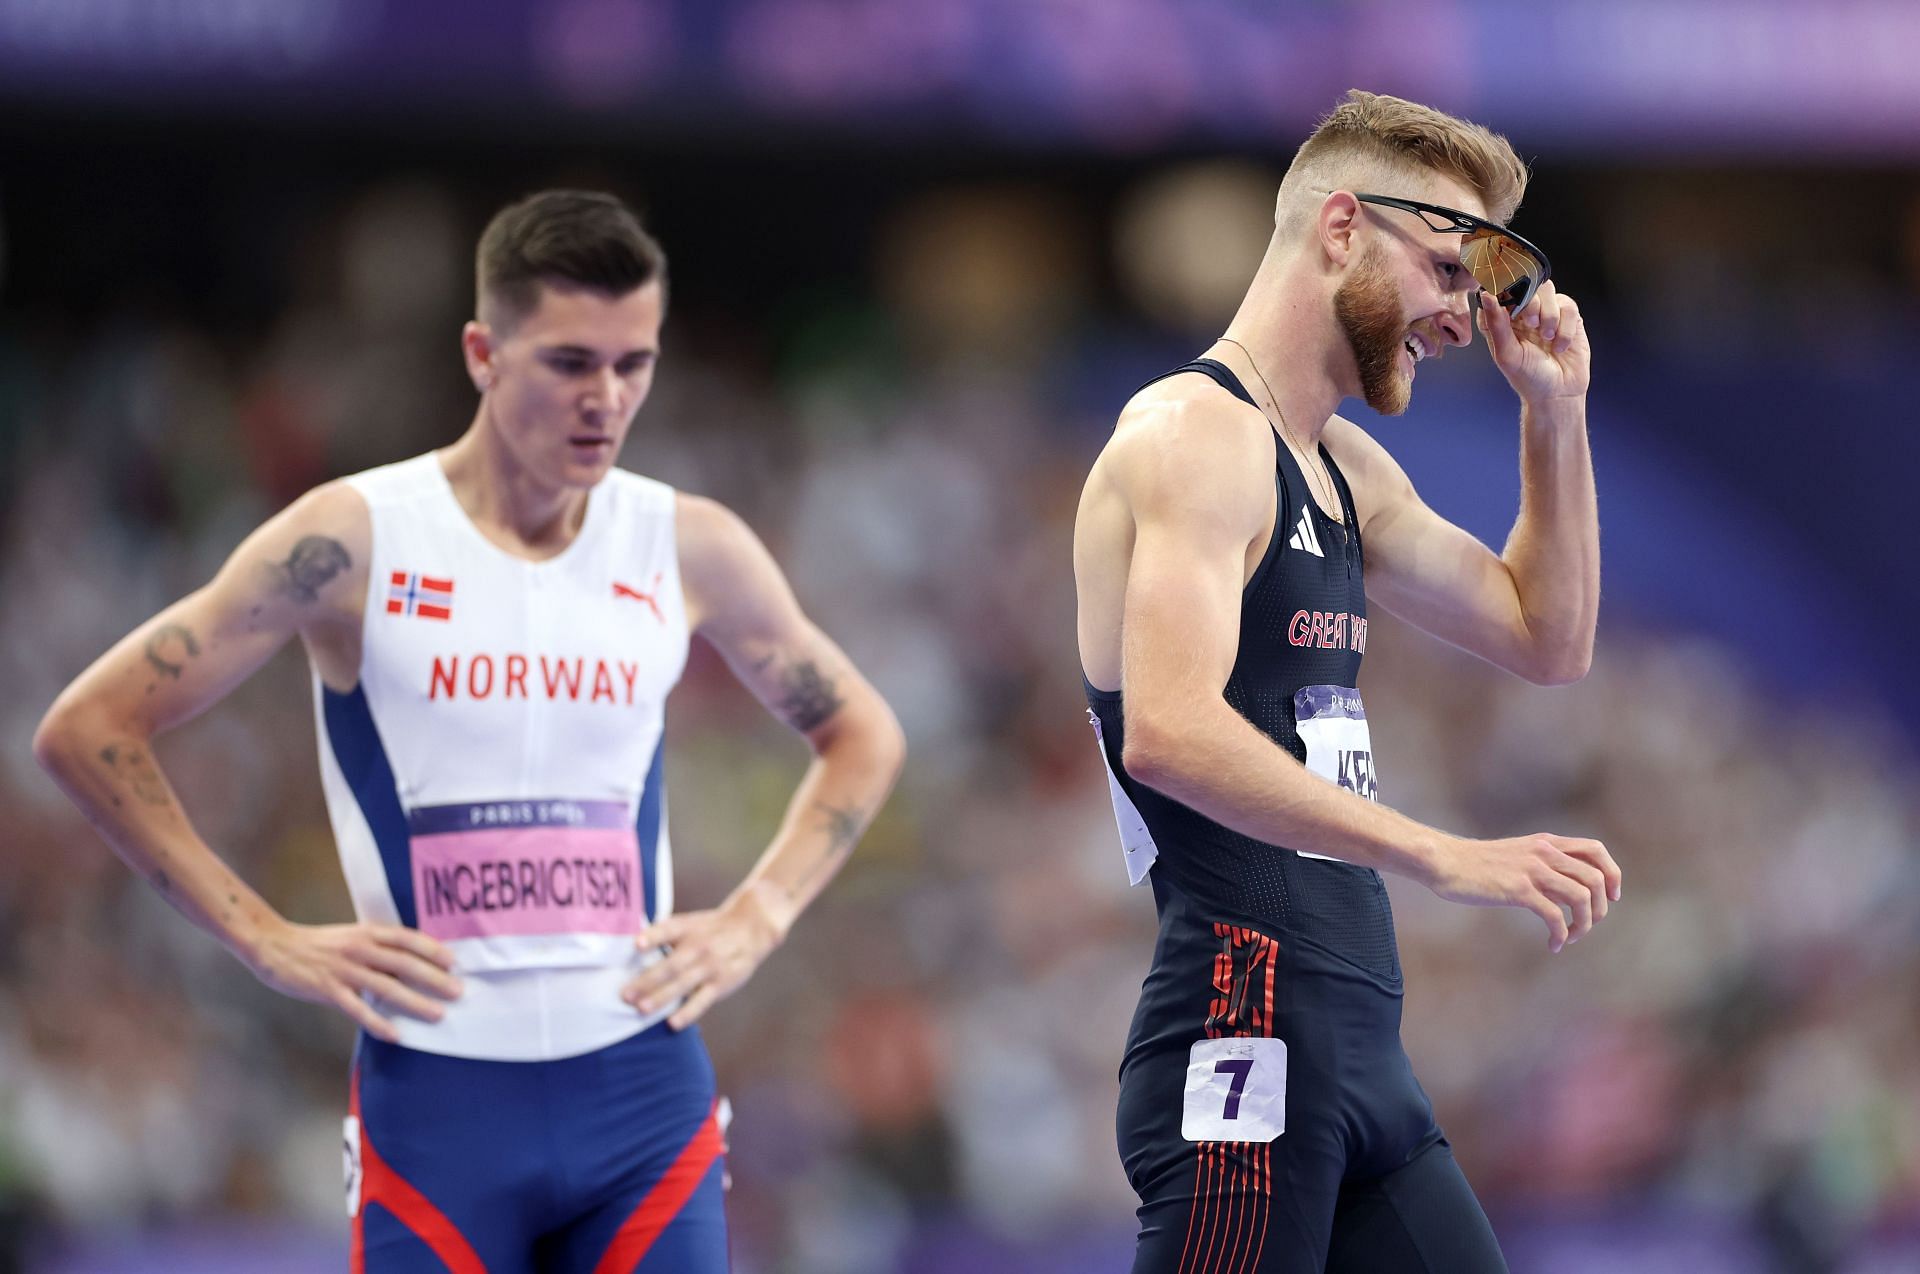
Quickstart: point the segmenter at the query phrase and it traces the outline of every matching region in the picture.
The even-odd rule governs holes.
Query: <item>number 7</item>
[[[1216,1074],[1231,1072],[1233,1077],[1227,1096],[1222,1118],[1230,1120],[1237,1119],[1241,1098],[1249,1075],[1254,1065],[1254,1059],[1248,1058],[1217,1061],[1214,1069]]]

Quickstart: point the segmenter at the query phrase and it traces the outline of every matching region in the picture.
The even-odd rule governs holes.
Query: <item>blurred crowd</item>
[[[1198,346],[1168,333],[1246,277],[1140,284],[1145,320],[1126,332],[1088,318],[1043,210],[1003,197],[905,209],[883,243],[873,296],[819,298],[803,316],[743,318],[681,276],[664,364],[623,463],[735,506],[771,544],[810,609],[894,703],[913,745],[902,787],[854,859],[753,982],[709,1015],[704,1031],[734,1108],[731,1203],[737,1267],[752,1274],[1106,1270],[1128,1259],[1133,1206],[1112,1145],[1117,1060],[1155,929],[1150,894],[1128,889],[1075,665],[1069,540],[1080,477],[1131,386]],[[1529,688],[1382,617],[1364,671],[1386,801],[1425,821],[1469,835],[1545,830],[1602,837],[1625,869],[1625,900],[1585,942],[1554,956],[1531,915],[1455,907],[1393,881],[1407,983],[1406,1042],[1448,1134],[1515,1254],[1557,1252],[1555,1236],[1600,1218],[1604,1244],[1673,1224],[1721,1245],[1685,1267],[1806,1274],[1902,1267],[1920,1251],[1920,762],[1891,721],[1759,680],[1725,643],[1609,609],[1591,677],[1565,690]],[[0,859],[0,1267],[52,1268],[78,1245],[157,1227],[287,1221],[343,1245],[338,1149],[352,1031],[337,1014],[274,996],[127,872],[31,763],[31,729],[60,687],[127,628],[209,576],[245,531],[314,482],[451,441],[473,410],[455,355],[472,232],[490,208],[430,185],[394,184],[340,205],[281,267],[291,296],[271,323],[235,329],[168,302],[131,305],[59,332],[11,318],[0,326],[0,680],[0,802],[9,824]],[[214,711],[163,740],[158,752],[203,835],[284,914],[311,922],[348,916],[318,785],[308,671],[290,650]],[[668,780],[680,907],[715,903],[761,850],[805,754],[698,648],[670,710]],[[1223,237],[1143,210],[1127,233]]]

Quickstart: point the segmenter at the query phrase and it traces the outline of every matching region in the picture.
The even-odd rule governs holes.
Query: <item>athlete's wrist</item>
[[[1583,426],[1587,417],[1586,407],[1587,391],[1583,389],[1562,394],[1522,397],[1522,419],[1525,424],[1557,429]]]
[[[1406,865],[1403,874],[1429,890],[1439,890],[1449,869],[1457,860],[1462,841],[1458,837],[1423,827],[1418,834],[1404,843],[1403,852]]]
[[[258,971],[274,949],[282,944],[293,924],[262,904],[258,909],[248,908],[229,920],[225,932],[217,935],[232,954],[249,968]]]
[[[761,933],[769,950],[782,944],[798,914],[798,908],[784,889],[766,878],[746,881],[729,897],[724,905],[727,909],[741,916]]]

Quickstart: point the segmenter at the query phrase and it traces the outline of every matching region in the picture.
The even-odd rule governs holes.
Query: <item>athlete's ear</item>
[[[1336,190],[1328,194],[1320,206],[1315,223],[1316,239],[1332,264],[1343,268],[1356,250],[1361,208],[1359,201],[1351,191]]]
[[[477,320],[470,320],[463,327],[461,334],[462,353],[469,375],[476,389],[483,394],[492,387],[495,376],[493,360],[495,347],[492,329],[486,324]]]

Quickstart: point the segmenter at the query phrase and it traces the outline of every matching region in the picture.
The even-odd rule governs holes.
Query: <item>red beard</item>
[[[1366,250],[1359,263],[1335,293],[1335,311],[1355,358],[1363,399],[1369,407],[1381,415],[1394,416],[1406,411],[1411,395],[1411,382],[1398,371],[1398,358],[1406,338],[1406,325],[1383,251],[1376,243]]]

